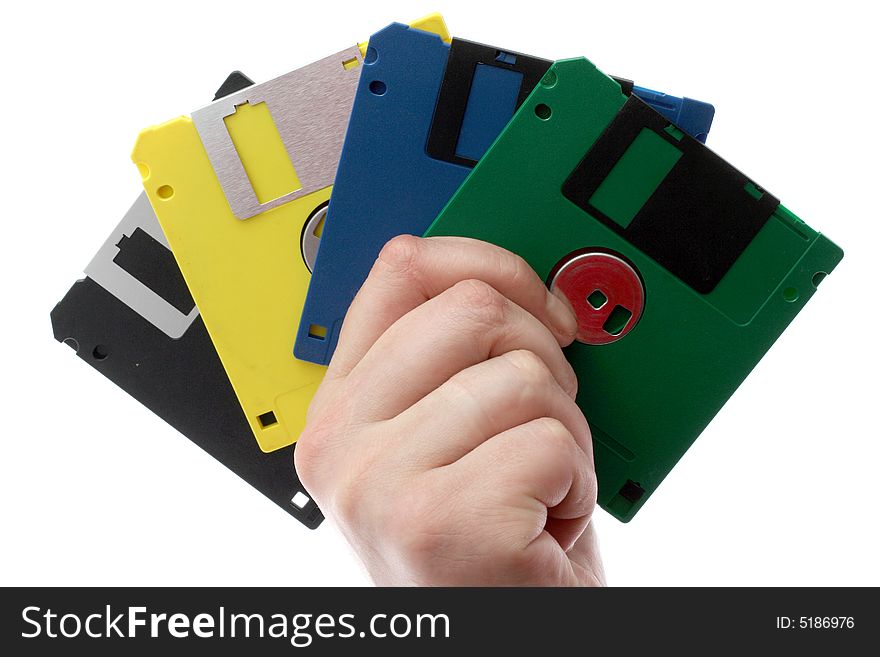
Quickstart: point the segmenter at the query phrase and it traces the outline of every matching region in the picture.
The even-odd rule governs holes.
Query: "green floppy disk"
[[[592,428],[600,505],[621,521],[630,520],[842,258],[842,250],[801,221],[768,192],[636,98],[623,95],[619,86],[583,57],[554,64],[425,235],[461,235],[492,242],[523,256],[549,286],[567,295],[580,323],[577,340],[565,351],[582,384],[577,400]]]

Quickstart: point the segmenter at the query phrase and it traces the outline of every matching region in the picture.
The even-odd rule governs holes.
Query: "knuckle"
[[[570,456],[576,446],[574,438],[569,430],[559,419],[552,417],[545,417],[534,421],[533,426],[535,437],[539,444],[546,449],[552,450],[566,457]]]
[[[394,273],[400,275],[412,274],[416,268],[416,264],[422,249],[421,239],[412,235],[398,235],[387,242],[380,251],[377,261]]]
[[[593,469],[589,468],[583,475],[582,484],[577,490],[576,495],[571,501],[571,506],[578,513],[581,518],[591,518],[595,510],[597,503],[598,487],[595,473]]]
[[[316,452],[312,447],[312,441],[307,438],[308,433],[304,431],[300,436],[298,440],[293,454],[294,458],[295,467],[301,479],[305,478],[314,469]]]
[[[348,523],[356,523],[360,513],[363,509],[363,498],[360,484],[358,479],[347,478],[338,484],[332,494],[332,503],[333,513],[336,519]]]
[[[566,359],[561,365],[557,373],[558,378],[557,382],[562,391],[571,399],[575,399],[578,391],[579,383],[576,373]]]
[[[500,278],[505,281],[506,289],[515,290],[517,303],[532,312],[539,311],[545,306],[548,290],[532,267],[526,260],[517,254],[499,248],[496,257],[495,268]]]
[[[498,257],[498,267],[502,277],[509,283],[512,289],[517,289],[528,290],[534,287],[536,282],[538,282],[537,276],[525,260],[520,256],[505,250],[501,250]],[[541,285],[538,289],[544,294],[544,289]]]
[[[452,402],[458,408],[479,408],[480,393],[487,380],[483,373],[478,369],[468,368],[455,374],[443,384],[444,391]]]
[[[538,389],[542,389],[553,381],[553,376],[546,364],[539,356],[532,351],[523,349],[507,352],[504,356],[515,369],[519,382],[532,386]]]
[[[514,350],[505,354],[510,362],[517,369],[519,380],[540,388],[541,392],[546,392],[546,386],[560,387],[567,396],[573,398],[577,395],[578,380],[574,371],[566,361],[559,370],[558,374],[554,374],[544,360],[532,351],[524,350]]]
[[[298,439],[294,452],[294,460],[295,468],[301,482],[314,495],[314,486],[320,479],[317,473],[321,465],[321,456],[322,450],[321,445],[327,442],[327,433],[326,426],[318,423],[306,427]]]
[[[336,469],[334,477],[333,489],[329,495],[331,499],[332,514],[335,518],[353,526],[368,526],[374,519],[378,519],[380,527],[386,525],[389,518],[382,515],[386,505],[386,499],[394,499],[389,493],[388,483],[376,474],[371,460],[359,454],[353,458],[348,459],[343,463],[333,465]]]
[[[465,312],[469,318],[487,326],[498,326],[504,323],[507,313],[507,299],[491,286],[483,281],[473,279],[469,279],[455,284],[451,290],[454,304]]]
[[[598,503],[598,482],[596,473],[594,468],[591,464],[587,469],[585,480],[585,490],[581,502],[583,506],[585,516],[592,516]]]

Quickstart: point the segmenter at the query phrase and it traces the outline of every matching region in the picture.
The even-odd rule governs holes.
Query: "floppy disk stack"
[[[566,354],[583,384],[577,400],[592,426],[600,505],[620,521],[630,520],[843,256],[841,250],[786,209],[772,194],[704,146],[715,112],[710,104],[641,88],[625,78],[609,77],[584,58],[554,61],[451,36],[436,13],[407,26],[395,22],[368,39],[259,85],[237,71],[224,82],[209,105],[140,133],[132,155],[145,189],[52,314],[55,337],[73,347],[78,355],[305,525],[316,528],[323,515],[296,478],[292,455],[309,403],[332,357],[347,310],[383,244],[397,234],[462,235],[489,241],[521,255],[554,290],[568,298],[578,318],[579,335]]]

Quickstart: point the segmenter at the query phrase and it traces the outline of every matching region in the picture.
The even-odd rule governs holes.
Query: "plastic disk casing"
[[[292,358],[293,332],[298,323],[310,275],[306,254],[322,229],[321,215],[329,198],[362,64],[363,47],[354,46],[280,77],[227,96],[194,113],[141,132],[133,153],[147,194],[260,448],[267,453],[294,443],[303,427],[308,406],[326,368]],[[434,15],[420,22],[448,38],[442,19]]]
[[[466,236],[492,242],[521,255],[551,285],[561,285],[578,311],[586,342],[596,339],[595,326],[603,327],[612,339],[601,345],[577,341],[565,351],[582,384],[577,399],[592,429],[600,504],[620,521],[631,519],[841,259],[843,251],[792,214],[769,193],[638,99],[623,95],[618,85],[585,59],[561,60],[549,71],[426,234]],[[629,267],[584,269],[594,265],[582,255],[610,253]],[[695,495],[712,494],[709,481]],[[603,323],[589,323],[596,312]],[[639,276],[634,285],[629,270]]]
[[[308,295],[296,337],[295,353],[298,358],[321,364],[330,363],[347,309],[361,286],[382,246],[395,235],[423,233],[553,62],[504,49],[460,39],[447,43],[433,35],[395,23],[371,37],[363,68]],[[617,80],[624,92],[642,96],[686,132],[705,140],[715,111],[711,105],[636,87],[628,80]]]
[[[299,480],[293,465],[294,445],[265,455],[255,442],[241,408],[146,196],[142,192],[86,269],[87,277],[76,282],[51,312],[54,337],[72,347],[81,358],[307,527],[316,528],[324,517]],[[220,97],[254,84],[245,76],[237,71],[229,76],[216,95]],[[97,400],[90,404],[98,414],[102,407]]]

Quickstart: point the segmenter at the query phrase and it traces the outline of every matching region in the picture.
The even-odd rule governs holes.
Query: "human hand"
[[[337,523],[378,585],[599,585],[605,582],[591,521],[597,491],[589,426],[574,400],[578,381],[560,349],[573,340],[578,326],[569,306],[550,292],[524,260],[496,246],[465,238],[400,236],[387,243],[346,316],[335,355],[309,410],[307,423],[294,456],[301,481],[325,513]]]

